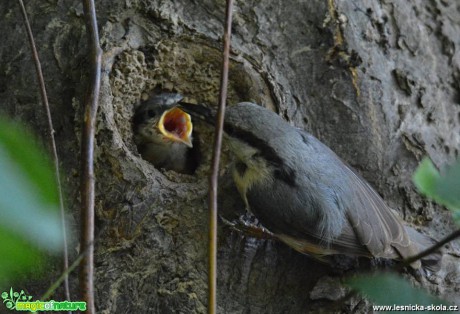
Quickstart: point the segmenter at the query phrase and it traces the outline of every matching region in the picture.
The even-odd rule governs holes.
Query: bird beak
[[[167,110],[162,114],[158,123],[158,127],[163,136],[168,139],[174,141],[183,143],[189,147],[193,147],[191,137],[193,127],[190,115],[185,112],[177,107]]]
[[[181,108],[191,115],[194,119],[198,119],[212,125],[215,125],[216,115],[216,111],[213,109],[197,104],[193,104],[187,103],[183,101],[179,101],[178,104],[180,108]]]

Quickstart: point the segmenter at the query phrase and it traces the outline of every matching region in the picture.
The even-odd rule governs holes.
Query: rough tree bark
[[[305,128],[327,144],[362,174],[407,221],[435,238],[442,238],[455,227],[447,211],[419,196],[411,182],[411,175],[421,158],[427,155],[439,166],[460,156],[460,5],[454,1],[360,1],[320,0],[283,2],[270,1],[237,1],[235,5],[229,95],[229,102],[254,101],[273,109],[297,126]],[[207,253],[207,179],[210,156],[210,130],[197,122],[203,158],[195,175],[191,176],[158,170],[140,157],[132,139],[131,120],[134,106],[154,90],[176,90],[192,101],[216,104],[221,54],[220,50],[224,16],[224,1],[97,0],[100,31],[104,50],[104,69],[97,136],[97,181],[96,306],[99,313],[202,313],[206,311]],[[339,283],[344,273],[300,254],[279,243],[248,238],[221,227],[218,262],[218,313],[303,313],[323,310],[345,292]],[[49,92],[67,193],[69,216],[78,217],[78,154],[83,100],[89,68],[82,7],[79,1],[33,0],[26,4],[39,49]],[[14,1],[1,1],[0,6],[0,27],[3,39],[0,48],[0,92],[3,112],[25,122],[44,137],[46,121],[40,105],[31,58],[18,7]],[[459,241],[448,246],[443,271],[423,284],[429,291],[460,304]],[[232,219],[243,210],[241,202],[225,172],[229,159],[224,150],[221,202],[223,215]],[[370,312],[369,303],[354,297],[344,305],[344,312]],[[73,220],[74,234],[78,229],[78,221]],[[351,273],[361,268],[355,265]]]

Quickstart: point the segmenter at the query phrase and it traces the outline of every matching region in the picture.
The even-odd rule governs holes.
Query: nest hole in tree
[[[201,39],[180,37],[160,40],[153,45],[148,45],[138,49],[126,50],[118,56],[111,72],[111,81],[115,119],[120,132],[130,149],[136,153],[140,153],[139,147],[134,144],[133,125],[133,115],[138,105],[153,95],[163,92],[179,92],[187,102],[205,104],[211,106],[217,106],[218,100],[222,57],[219,44]],[[243,55],[234,52],[236,56],[230,61],[227,105],[231,105],[243,101],[252,101],[267,107],[274,107],[271,90],[263,71],[257,66],[257,62],[253,60],[246,60]],[[193,136],[192,171],[184,171],[196,175],[207,175],[212,154],[213,128],[199,121],[193,121]],[[226,164],[228,160],[224,148],[222,164]],[[126,121],[130,122],[127,127]]]

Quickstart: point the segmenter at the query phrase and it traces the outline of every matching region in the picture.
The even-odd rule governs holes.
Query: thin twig
[[[88,250],[86,250],[82,252],[81,253],[77,258],[69,267],[65,272],[61,274],[61,275],[47,290],[47,291],[38,299],[43,301],[46,300],[53,295],[54,292],[57,288],[68,276],[72,271],[76,269],[81,261],[88,252]]]
[[[399,271],[409,266],[414,262],[437,251],[443,246],[459,237],[460,237],[460,229],[458,229],[438,242],[437,242],[432,246],[423,251],[418,254],[408,258],[404,260],[400,263],[398,263],[394,270]],[[335,302],[333,305],[334,309],[340,309],[345,303],[347,301],[358,294],[357,290],[352,290],[343,297]]]
[[[47,115],[49,134],[49,139],[55,171],[55,178],[58,190],[63,241],[63,273],[67,274],[68,266],[69,268],[67,237],[66,230],[65,213],[63,196],[60,175],[59,162],[55,140],[54,135],[54,129],[49,105],[47,95],[46,88],[40,62],[33,35],[24,4],[22,0],[18,0],[20,5],[24,21],[26,28],[30,46],[32,51],[37,77],[39,84],[42,101]],[[71,301],[70,296],[70,291],[69,287],[68,276],[65,276],[64,281],[65,297],[67,301]]]
[[[89,249],[93,247],[95,243],[92,243],[92,246],[88,246],[85,250],[81,251],[80,253],[65,272],[60,275],[60,276],[47,290],[39,299],[40,300],[44,301],[51,297],[54,293],[54,292],[64,279],[77,268],[81,261],[88,253]],[[98,238],[99,239],[101,234],[103,234],[106,230],[102,228],[97,236],[95,236],[95,241],[96,243]]]
[[[224,122],[227,93],[229,64],[230,44],[231,34],[232,14],[233,0],[227,0],[225,28],[223,39],[223,59],[220,86],[219,105],[216,120],[214,146],[212,164],[212,171],[210,176],[209,219],[209,257],[208,290],[208,313],[212,314],[216,313],[217,257],[217,193],[219,166],[222,141],[223,126]]]
[[[441,247],[459,237],[460,237],[460,229],[458,229],[438,242],[437,242],[432,246],[423,251],[416,255],[408,258],[404,260],[403,261],[402,263],[398,265],[397,269],[401,269],[408,266],[414,262],[423,258],[424,257],[429,255],[435,252],[441,248]]]
[[[94,147],[96,118],[98,107],[98,100],[100,88],[102,51],[100,47],[95,5],[93,0],[83,0],[83,4],[87,33],[89,37],[89,44],[91,48],[92,72],[90,87],[85,103],[84,124],[82,136],[81,159],[82,170],[81,181],[81,222],[82,226],[81,235],[81,246],[83,250],[88,249],[88,253],[82,260],[80,274],[80,287],[83,299],[87,304],[87,313],[95,314],[94,295],[94,231],[95,182],[94,167]]]

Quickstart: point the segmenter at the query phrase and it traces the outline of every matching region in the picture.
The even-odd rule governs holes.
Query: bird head
[[[163,144],[174,143],[181,143],[192,148],[192,135],[193,127],[190,115],[174,105],[183,97],[178,94],[160,94],[151,98],[146,102],[140,105],[137,109],[133,120],[136,136],[138,142]]]
[[[226,111],[224,126],[224,135],[231,151],[242,161],[247,162],[258,158],[262,158],[269,163],[280,164],[283,157],[283,150],[276,151],[273,147],[283,147],[287,148],[288,143],[283,143],[287,132],[289,137],[293,132],[286,125],[282,118],[275,113],[253,103],[244,102],[236,105],[228,107]],[[195,118],[202,120],[211,125],[215,125],[216,115],[216,110],[200,105],[195,105],[181,101],[177,104]]]

